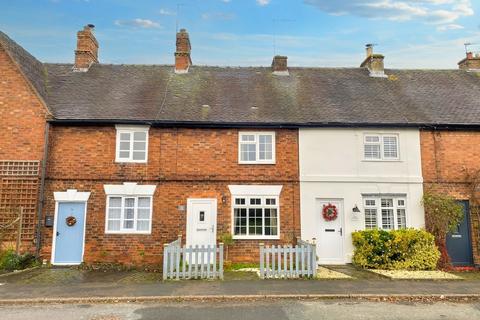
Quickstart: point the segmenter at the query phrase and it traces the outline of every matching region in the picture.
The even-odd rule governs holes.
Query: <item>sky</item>
[[[88,23],[95,24],[95,35],[100,44],[99,57],[101,63],[126,64],[172,64],[174,59],[176,27],[188,29],[192,46],[192,58],[194,65],[243,66],[269,66],[274,54],[287,55],[289,66],[328,67],[357,67],[365,57],[365,43],[375,43],[374,51],[385,55],[386,68],[419,69],[444,69],[457,68],[457,62],[465,56],[464,43],[474,43],[469,47],[473,51],[480,51],[480,0],[163,0],[30,0],[0,0],[0,29],[43,62],[73,62],[76,43],[76,32]]]

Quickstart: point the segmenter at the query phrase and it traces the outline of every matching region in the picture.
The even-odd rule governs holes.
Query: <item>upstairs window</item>
[[[148,150],[148,135],[149,127],[141,126],[125,126],[117,125],[116,128],[117,132],[116,141],[116,162],[122,162],[145,163],[147,162]]]
[[[275,164],[275,132],[241,132],[239,135],[239,163],[244,164]]]
[[[399,160],[399,152],[398,135],[394,134],[366,134],[364,137],[364,160]]]
[[[397,197],[370,197],[364,199],[365,229],[380,229],[389,230],[406,228],[406,202],[405,198]]]

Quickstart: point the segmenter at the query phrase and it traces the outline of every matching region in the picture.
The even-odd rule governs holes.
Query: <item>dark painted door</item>
[[[452,264],[456,266],[466,266],[473,265],[472,246],[471,238],[470,233],[470,218],[469,205],[468,201],[460,201],[460,204],[463,206],[464,210],[463,209],[464,214],[462,222],[458,225],[456,230],[448,234],[446,243],[448,253],[451,259]]]

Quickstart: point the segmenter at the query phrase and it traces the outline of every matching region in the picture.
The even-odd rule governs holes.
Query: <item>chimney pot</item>
[[[373,45],[371,44],[367,44],[366,47],[366,57],[368,57],[372,56],[373,52]]]
[[[289,74],[287,65],[287,61],[288,57],[284,56],[277,55],[273,58],[271,67],[272,67],[273,74],[280,75],[287,75]]]
[[[93,31],[94,25],[90,24],[84,26],[83,30],[77,32],[77,47],[75,51],[75,60],[74,71],[88,71],[89,67],[94,63],[98,63],[98,50],[99,46],[97,41],[92,31]]]
[[[474,52],[466,52],[466,57],[459,62],[458,63],[459,68],[463,70],[472,71],[480,71],[480,57],[479,53],[474,54]]]
[[[182,28],[176,35],[176,42],[175,63],[175,73],[187,73],[189,68],[192,64],[191,55],[190,56],[191,50],[191,46],[188,32]]]
[[[365,67],[369,70],[371,78],[372,77],[380,77],[384,78],[388,76],[386,74],[385,76],[384,67],[384,56],[381,54],[374,54],[373,51],[373,45],[371,44],[367,44],[366,47],[366,56],[365,60],[361,63],[360,67],[364,68]]]

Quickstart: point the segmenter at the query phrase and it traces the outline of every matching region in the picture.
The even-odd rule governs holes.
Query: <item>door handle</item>
[[[211,229],[212,234],[214,231],[214,226],[212,224]]]
[[[341,236],[343,235],[343,231],[342,227],[340,227],[339,232]]]
[[[61,235],[60,234],[57,230],[56,235],[57,236]]]

